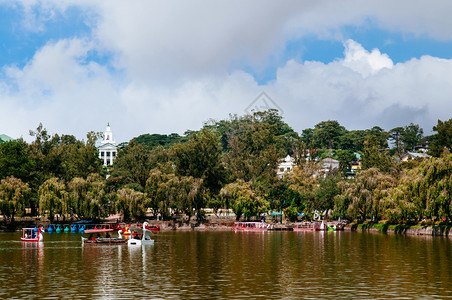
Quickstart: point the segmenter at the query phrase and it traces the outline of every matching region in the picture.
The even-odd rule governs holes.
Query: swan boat
[[[39,227],[36,231],[36,228],[23,228],[22,231],[21,241],[26,242],[41,242],[43,239],[43,237],[41,229]]]
[[[129,246],[136,245],[150,245],[154,244],[154,240],[151,239],[149,235],[146,234],[151,232],[151,230],[147,229],[148,225],[149,225],[148,222],[144,222],[142,228],[133,228],[135,229],[144,231],[142,233],[141,239],[138,239],[135,237],[128,240],[127,241]]]

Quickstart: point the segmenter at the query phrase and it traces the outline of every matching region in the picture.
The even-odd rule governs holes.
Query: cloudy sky
[[[183,133],[188,129],[197,130],[209,119],[227,119],[230,113],[241,115],[256,108],[268,106],[280,108],[286,122],[299,132],[324,120],[337,120],[348,129],[364,129],[377,125],[387,130],[413,122],[422,126],[427,134],[438,121],[452,118],[452,6],[451,0],[363,1],[341,0],[307,1],[297,0],[268,1],[262,0],[234,1],[162,1],[30,0],[14,1],[0,0],[0,133],[29,140],[28,131],[37,127],[40,122],[52,133],[72,134],[81,139],[90,131],[103,131],[109,121],[117,142],[122,142],[144,133]]]

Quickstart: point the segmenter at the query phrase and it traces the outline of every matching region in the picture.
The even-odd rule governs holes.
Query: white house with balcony
[[[99,154],[99,158],[102,159],[103,163],[104,166],[108,166],[113,164],[113,160],[116,158],[117,154],[117,149],[116,142],[114,141],[112,132],[109,123],[108,123],[105,131],[103,141],[102,139],[101,144],[98,148]]]
[[[289,155],[288,155],[283,159],[281,160],[278,166],[277,173],[277,174],[279,177],[283,177],[284,173],[292,171],[294,166],[295,166],[295,159],[293,158]]]

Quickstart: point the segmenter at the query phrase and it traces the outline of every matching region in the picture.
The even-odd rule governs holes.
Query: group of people
[[[36,238],[36,233],[32,232],[34,233],[29,234],[25,233],[24,238],[27,239],[32,239]]]

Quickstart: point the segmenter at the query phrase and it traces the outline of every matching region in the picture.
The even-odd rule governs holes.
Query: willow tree
[[[340,203],[346,201],[349,205],[347,211],[350,216],[355,217],[359,217],[363,219],[370,217],[377,220],[381,218],[383,209],[384,208],[383,201],[388,194],[390,188],[394,187],[397,183],[396,178],[391,175],[383,173],[376,168],[371,168],[359,172],[356,176],[354,180],[340,185],[342,191],[342,195],[336,198],[336,207],[340,206]]]
[[[419,218],[424,216],[432,218],[446,218],[451,219],[452,215],[452,155],[446,155],[440,158],[433,158],[423,161],[419,166],[408,173],[412,175],[402,182],[403,186],[400,188],[407,192],[409,199],[413,204]]]
[[[117,191],[117,199],[116,206],[119,212],[123,214],[124,220],[128,220],[133,217],[134,218],[138,218],[143,216],[145,207],[144,206],[144,201],[145,195],[141,192],[139,192],[129,188],[124,188]]]
[[[72,212],[82,218],[95,219],[101,217],[105,217],[107,214],[107,198],[105,190],[105,181],[99,174],[90,174],[86,180],[82,178],[76,177],[69,182],[68,186],[70,193]]]
[[[159,212],[163,217],[167,217],[169,209],[168,196],[168,192],[165,184],[169,179],[169,175],[161,171],[160,169],[155,168],[150,171],[149,178],[147,179],[145,189],[147,201],[145,202],[146,207],[150,207],[153,211],[155,217]]]
[[[42,213],[48,211],[50,221],[53,222],[55,214],[67,213],[65,207],[68,207],[67,203],[68,199],[65,185],[62,180],[56,178],[52,178],[45,181],[40,187],[38,192],[39,200],[39,208]]]
[[[264,212],[268,211],[269,206],[267,201],[257,195],[255,191],[251,188],[251,184],[243,181],[244,180],[236,180],[236,181],[227,185],[220,190],[220,195],[225,201],[229,202],[232,209],[236,216],[236,219],[239,220],[242,215],[247,219],[254,216],[257,216]]]
[[[419,197],[420,179],[422,174],[418,168],[407,170],[400,176],[398,185],[390,189],[390,190],[384,201],[384,213],[386,218],[390,220],[397,221],[406,220],[419,217],[419,216],[424,214],[425,208],[425,203],[421,202]]]
[[[2,179],[0,183],[0,209],[5,219],[9,219],[12,223],[16,214],[19,215],[23,214],[25,210],[31,190],[28,184],[23,182],[19,179],[11,176],[4,179]]]

